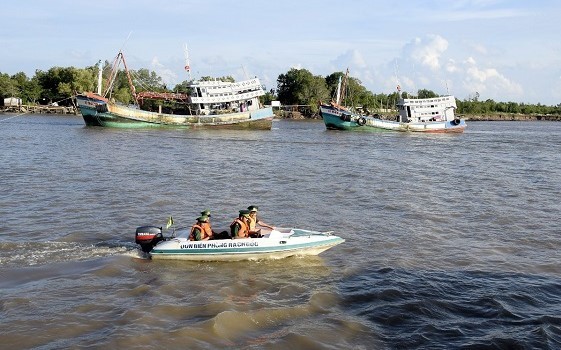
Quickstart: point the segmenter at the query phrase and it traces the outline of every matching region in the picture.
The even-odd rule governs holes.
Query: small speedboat
[[[135,242],[140,245],[142,250],[150,255],[151,259],[166,259],[200,261],[232,261],[286,258],[292,256],[315,255],[346,241],[330,232],[322,232],[293,228],[277,228],[273,230],[262,229],[260,238],[229,239],[222,239],[202,241],[193,241],[189,240],[190,229],[177,230],[177,235],[170,237],[163,237],[161,227],[151,226],[143,226],[136,229]]]

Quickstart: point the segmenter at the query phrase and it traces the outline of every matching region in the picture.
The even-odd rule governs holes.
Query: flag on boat
[[[166,229],[167,229],[174,224],[174,222],[172,216],[170,216],[166,225]]]

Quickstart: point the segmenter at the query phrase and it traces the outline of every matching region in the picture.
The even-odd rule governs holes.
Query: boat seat
[[[285,236],[284,235],[282,232],[275,230],[271,230],[271,232],[266,236],[267,238],[276,239],[281,239]]]

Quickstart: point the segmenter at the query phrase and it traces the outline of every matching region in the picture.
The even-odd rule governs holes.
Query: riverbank
[[[63,115],[68,114],[72,114],[77,115],[77,109],[73,106],[62,106],[40,105],[19,105],[15,106],[0,106],[0,113],[14,113],[37,114],[61,114]]]
[[[497,113],[497,114],[478,115],[472,114],[457,114],[459,117],[468,121],[543,121],[561,121],[561,115],[553,114],[544,115],[532,114]],[[275,111],[275,117],[278,119],[290,119],[294,120],[315,119],[321,119],[318,113],[310,116],[297,111]],[[395,114],[382,114],[384,115],[379,115],[381,119],[395,120]]]
[[[519,114],[512,114],[502,113],[500,114],[478,115],[463,115],[462,117],[469,121],[542,121],[561,121],[561,115],[555,115]]]

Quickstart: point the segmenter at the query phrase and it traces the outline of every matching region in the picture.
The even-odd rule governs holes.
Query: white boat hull
[[[178,237],[163,241],[157,244],[150,252],[151,259],[164,259],[198,261],[235,261],[269,259],[280,259],[292,256],[317,255],[345,241],[341,238],[330,234],[313,231],[296,229],[282,229],[282,231],[275,230],[261,238],[229,239],[202,241],[191,241],[186,238],[186,234],[182,233]]]

